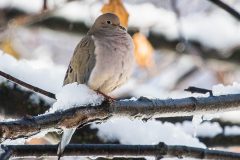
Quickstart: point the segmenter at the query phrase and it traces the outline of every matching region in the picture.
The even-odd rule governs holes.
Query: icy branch
[[[50,114],[46,114],[33,117],[29,117],[18,120],[5,122],[0,122],[0,135],[3,139],[10,138],[16,138],[26,136],[30,136],[39,132],[42,130],[50,128],[63,126],[67,127],[81,126],[89,123],[95,121],[99,121],[101,122],[113,116],[119,116],[124,117],[145,119],[161,117],[189,116],[199,114],[204,114],[229,111],[234,110],[240,109],[240,94],[233,94],[229,95],[213,96],[203,98],[199,98],[191,97],[180,99],[168,99],[164,100],[154,99],[149,99],[142,97],[137,100],[121,101],[117,101],[110,103],[104,103],[100,105],[96,106],[81,106],[62,111],[57,112]]]
[[[220,151],[216,150],[210,150],[198,148],[183,146],[167,145],[163,143],[159,143],[158,145],[130,145],[108,144],[72,144],[67,146],[64,153],[64,156],[89,156],[112,157],[124,157],[129,156],[138,157],[151,156],[159,158],[167,156],[168,157],[188,157],[202,159],[215,159],[234,160],[240,159],[240,153],[236,153]],[[57,146],[55,145],[11,145],[7,146],[0,146],[7,154],[3,155],[7,158],[12,157],[10,156],[17,157],[35,156],[38,157],[43,155],[46,156],[56,156]]]

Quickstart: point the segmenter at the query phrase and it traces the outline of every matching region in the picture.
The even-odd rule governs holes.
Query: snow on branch
[[[116,117],[123,117],[145,119],[160,117],[190,116],[191,115],[201,114],[214,113],[221,111],[222,112],[240,109],[240,94],[231,94],[227,95],[215,96],[197,98],[195,97],[191,97],[179,99],[167,99],[163,100],[157,99],[149,99],[141,96],[138,100],[123,100],[111,102],[112,103],[105,102],[100,105],[94,106],[80,106],[73,108],[49,114],[45,114],[37,116],[24,118],[22,119],[11,121],[0,122],[0,137],[2,137],[2,140],[9,138],[13,139],[21,137],[30,136],[38,133],[42,130],[50,128],[55,128],[64,126],[68,128],[71,127],[81,126],[89,123],[95,121],[99,121],[101,122],[113,116]]]
[[[199,148],[183,146],[173,145],[167,145],[163,143],[160,143],[156,145],[131,145],[109,144],[71,144],[67,146],[63,155],[66,156],[89,156],[112,157],[122,157],[131,156],[138,157],[151,156],[155,157],[159,159],[166,156],[169,157],[188,157],[202,159],[215,159],[234,160],[240,159],[240,153],[226,152],[225,151],[211,150]],[[1,147],[4,151],[0,156],[0,157],[7,159],[11,157],[11,156],[16,157],[36,156],[37,157],[44,155],[45,156],[56,156],[57,145],[10,145],[6,146],[2,145]]]

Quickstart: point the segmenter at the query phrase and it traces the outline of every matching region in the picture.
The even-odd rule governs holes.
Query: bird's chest
[[[92,89],[98,90],[104,93],[108,93],[124,83],[129,77],[133,67],[133,44],[130,36],[128,37],[108,37],[107,39],[101,38],[103,39],[94,38],[95,48],[94,54],[96,55],[96,63],[92,72],[91,73],[90,78],[88,84]]]
[[[100,38],[102,39],[96,38],[95,41],[95,52],[96,58],[98,65],[100,65],[101,68],[105,68],[108,70],[112,70],[108,67],[110,67],[113,69],[124,69],[121,67],[126,67],[124,66],[128,65],[128,61],[132,59],[133,55],[133,49],[131,39],[127,39],[129,38],[127,37],[121,36],[123,37],[114,37]]]

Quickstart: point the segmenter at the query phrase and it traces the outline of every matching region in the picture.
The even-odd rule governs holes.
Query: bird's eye
[[[108,19],[107,24],[111,24],[111,20],[110,22]]]

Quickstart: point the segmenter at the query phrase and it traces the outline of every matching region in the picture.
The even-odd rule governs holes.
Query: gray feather
[[[64,82],[63,84],[65,85],[71,83],[76,82],[79,84],[86,84],[94,67],[96,62],[96,58],[94,53],[95,49],[94,41],[90,35],[87,35],[82,39],[75,49],[74,53],[71,60],[67,71],[65,77]]]
[[[64,130],[63,128],[63,133],[61,141],[58,147],[58,149],[57,153],[58,157],[62,157],[61,156],[65,148],[69,143],[72,137],[72,136],[74,133],[76,129],[77,128],[65,128]]]

